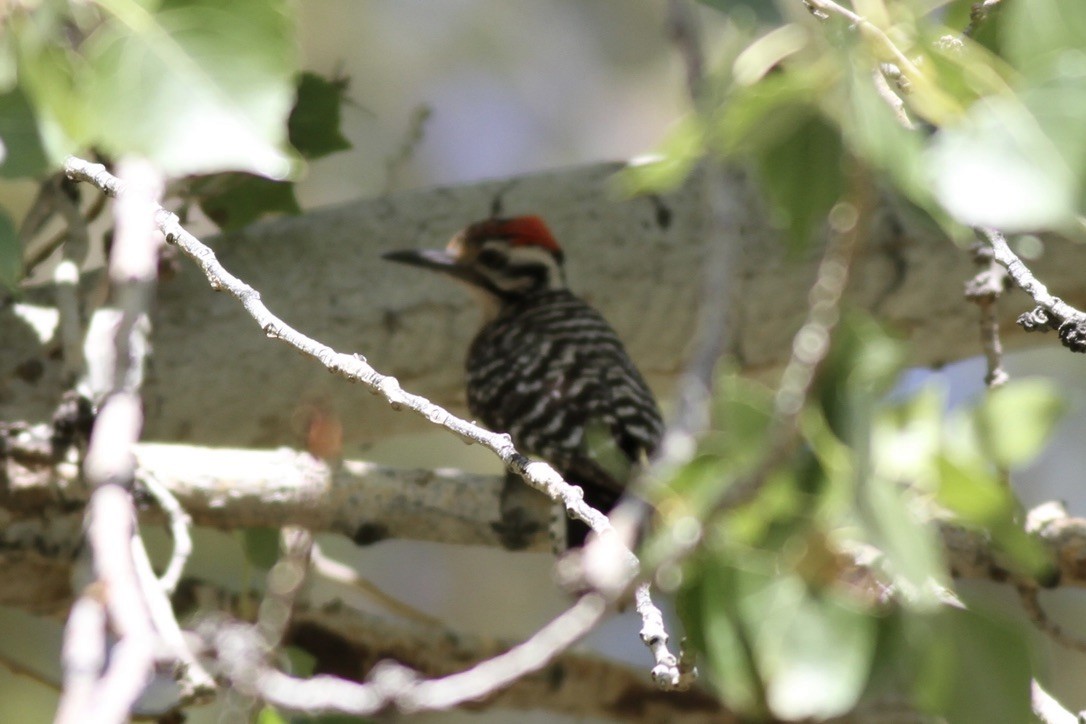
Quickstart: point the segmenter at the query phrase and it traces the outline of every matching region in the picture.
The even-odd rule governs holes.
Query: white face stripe
[[[504,255],[508,261],[507,269],[515,269],[519,267],[534,268],[541,270],[537,275],[525,275],[511,274],[504,270],[497,270],[481,267],[479,268],[499,288],[510,291],[526,288],[535,284],[537,279],[545,279],[544,289],[553,290],[566,288],[564,272],[561,266],[550,251],[536,246],[511,246],[502,240],[487,240],[482,246],[481,250],[498,252]]]

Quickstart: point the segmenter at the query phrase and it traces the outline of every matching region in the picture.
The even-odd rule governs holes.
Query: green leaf
[[[243,530],[243,545],[246,558],[254,567],[265,570],[271,569],[279,559],[279,544],[280,532],[277,528],[255,527],[250,527]]]
[[[1052,432],[1066,408],[1065,402],[1050,381],[1041,378],[1014,381],[989,392],[976,410],[976,422],[981,441],[987,454],[999,467],[1008,468],[1019,466],[1033,459],[1049,441]]]
[[[704,129],[696,115],[689,115],[679,120],[667,134],[657,152],[647,159],[630,164],[620,171],[615,178],[618,188],[623,195],[631,195],[667,191],[679,185],[691,171],[704,152]]]
[[[895,481],[875,474],[868,479],[864,488],[864,505],[862,513],[872,543],[883,552],[892,572],[909,583],[911,590],[918,592],[911,603],[921,608],[937,606],[939,602],[931,591],[930,581],[944,581],[946,574],[939,543],[932,529],[917,520],[913,512],[912,494]]]
[[[25,21],[21,36],[20,76],[42,121],[43,136],[53,161],[93,146],[113,155],[140,154],[171,175],[240,169],[280,179],[292,171],[292,158],[286,153],[286,121],[292,102],[296,54],[290,3],[285,0],[164,0],[159,3],[130,0],[104,0],[96,4],[102,15],[81,20],[88,34],[77,55],[68,49],[66,37],[56,28],[38,27],[36,17]]]
[[[736,601],[737,596],[736,579],[739,574],[719,553],[703,553],[687,563],[682,585],[677,594],[677,605],[691,642],[704,662],[705,680],[732,709],[752,715],[765,713],[764,692],[753,662],[751,643],[745,636],[737,621]]]
[[[20,86],[34,110],[44,148],[51,164],[60,165],[66,156],[91,145],[91,126],[93,119],[86,97],[87,79],[87,65],[62,41],[66,19],[58,10],[59,4],[47,4],[29,15],[13,14],[9,21],[10,36],[13,40]]]
[[[704,438],[698,449],[728,458],[736,463],[736,467],[742,467],[743,461],[757,461],[760,457],[773,414],[773,392],[760,384],[733,373],[719,374],[714,387],[711,414],[711,433]]]
[[[973,459],[969,463],[951,460],[941,455],[936,461],[940,482],[937,492],[936,499],[940,504],[953,512],[966,524],[978,527],[989,527],[999,524],[1013,513],[1014,505],[1008,490],[993,474],[989,465],[979,459]]]
[[[287,646],[285,652],[290,664],[288,673],[296,677],[306,678],[312,676],[314,672],[317,660],[315,656],[309,652],[297,646]]]
[[[288,121],[289,141],[304,158],[312,160],[351,148],[350,142],[341,134],[341,109],[345,101],[348,84],[347,79],[327,79],[310,72],[303,72],[298,79],[296,100]]]
[[[777,557],[751,551],[742,556],[742,562],[723,549],[708,549],[688,563],[677,601],[692,642],[703,655],[705,679],[731,708],[755,718],[764,718],[769,708],[779,719],[820,719],[845,713],[853,709],[866,686],[873,662],[878,634],[878,620],[824,591],[813,590],[797,575],[782,571]]]
[[[1036,76],[1046,76],[1053,72],[1059,72],[1070,64],[1080,63],[1086,47],[1086,4],[1073,0],[1031,0],[1027,3],[1010,3],[1000,10],[1006,14],[1002,27],[1006,35],[1005,48],[1007,55],[1016,66],[1028,74]]]
[[[18,282],[22,280],[22,253],[21,246],[15,226],[8,214],[0,209],[0,286],[12,291],[16,291]]]
[[[864,689],[871,669],[877,634],[877,622],[865,613],[845,605],[828,594],[812,592],[797,576],[776,576],[747,582],[755,584],[741,600],[744,621],[753,634],[753,650],[765,687],[768,706],[779,718],[787,720],[820,719],[841,715],[853,709]]]
[[[17,74],[16,47],[11,33],[0,32],[0,93],[7,93],[13,90],[18,80]]]
[[[810,116],[780,143],[766,149],[757,156],[757,162],[764,189],[776,213],[777,221],[788,230],[793,244],[802,247],[811,239],[813,232],[823,224],[830,209],[841,197],[844,187],[844,176],[842,167],[843,147],[839,133],[818,117]]]
[[[935,192],[942,205],[960,222],[972,226],[990,226],[1009,232],[1059,227],[1070,223],[1074,216],[1078,191],[1076,175],[1079,170],[1069,166],[1064,153],[1046,133],[1033,113],[1017,99],[1005,96],[981,100],[974,104],[963,121],[938,132],[926,156]]]
[[[873,430],[873,453],[878,471],[890,478],[926,488],[933,485],[935,459],[940,451],[942,443],[942,423],[946,400],[945,392],[935,385],[929,384],[904,402],[883,408],[877,418]]]
[[[714,9],[728,16],[732,21],[742,25],[752,25],[756,22],[767,24],[778,24],[783,20],[779,9],[775,3],[767,0],[698,0],[701,4]]]
[[[923,142],[921,135],[902,127],[885,101],[878,95],[872,82],[870,70],[863,72],[858,68],[854,68],[849,81],[847,100],[836,107],[825,108],[828,114],[840,118],[843,139],[851,151],[873,167],[888,175],[902,192],[919,205],[927,207],[932,199],[927,170],[922,162]]]
[[[844,442],[855,447],[861,442],[866,447],[872,423],[874,406],[880,397],[887,393],[897,378],[905,357],[903,345],[884,331],[874,319],[859,313],[846,315],[837,326],[829,353],[819,372],[813,392],[832,431]]]
[[[1075,183],[1070,192],[1077,193],[1074,200],[1076,212],[1081,214],[1086,207],[1086,134],[1082,133],[1082,120],[1086,115],[1086,53],[1082,63],[1070,65],[1055,77],[1047,80],[1040,80],[1022,89],[1018,95],[1045,135],[1061,153],[1061,159],[1075,177]]]
[[[258,713],[255,720],[257,724],[288,724],[289,720],[283,717],[273,706],[265,704]]]
[[[963,524],[985,531],[990,536],[995,547],[1005,557],[1007,566],[1038,580],[1049,580],[1053,574],[1055,563],[1048,548],[1022,528],[1017,518],[1018,505],[1010,489],[994,475],[990,463],[980,457],[960,457],[954,460],[942,456],[937,460],[940,479],[936,497],[938,503],[954,513]]]
[[[20,88],[16,87],[0,96],[0,142],[2,146],[0,157],[0,176],[8,178],[25,177],[36,177],[42,175],[47,167],[46,157],[36,117],[26,97]]]
[[[990,724],[994,722],[1030,722],[1031,653],[1023,632],[1010,624],[971,610],[949,608],[944,611],[945,623],[944,633],[953,643],[955,651],[954,669],[951,673],[952,684],[947,687],[949,696],[943,707],[949,722],[956,724]]]
[[[276,181],[244,173],[227,173],[198,179],[194,182],[193,191],[203,212],[224,231],[236,230],[268,214],[275,213],[295,214],[300,213],[300,207],[295,196],[295,188],[292,182]]]
[[[815,113],[819,96],[829,88],[831,76],[819,65],[802,69],[790,68],[785,72],[769,73],[750,86],[736,86],[721,111],[721,116],[713,135],[714,142],[725,155],[751,154],[782,143],[795,133]]]

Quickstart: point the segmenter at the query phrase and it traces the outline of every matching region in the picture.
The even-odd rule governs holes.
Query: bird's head
[[[500,306],[541,291],[565,288],[563,252],[545,224],[537,215],[508,218],[492,218],[472,224],[455,235],[444,250],[404,250],[385,253],[383,257],[390,260],[439,272],[459,280],[480,291]]]

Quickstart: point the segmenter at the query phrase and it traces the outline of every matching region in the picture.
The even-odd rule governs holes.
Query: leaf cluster
[[[194,203],[224,231],[238,228],[266,214],[299,212],[293,182],[306,162],[351,147],[340,131],[340,113],[346,97],[347,81],[298,72],[292,5],[284,0],[246,0],[224,3],[201,0],[112,0],[94,3],[45,0],[9,7],[0,39],[0,178],[40,178],[55,171],[69,154],[95,154],[104,159],[140,155],[174,180],[169,189],[183,210]],[[13,290],[23,275],[23,244],[9,215],[0,210],[0,284]]]
[[[645,562],[660,583],[677,589],[681,615],[713,685],[729,705],[753,718],[821,720],[853,711],[888,691],[906,692],[913,706],[960,722],[1027,721],[1033,668],[1023,629],[972,606],[968,610],[946,605],[951,586],[937,530],[943,524],[982,530],[1012,575],[1044,585],[1054,574],[1050,552],[1026,533],[1008,476],[1041,451],[1064,406],[1044,380],[1013,381],[970,406],[953,406],[931,385],[907,398],[893,389],[906,357],[901,345],[866,317],[851,314],[834,332],[830,350],[798,416],[784,413],[773,391],[725,374],[715,388],[713,421],[691,461],[673,474],[659,494],[660,526],[644,547]],[[1086,5],[1072,0],[1005,1],[981,17],[970,1],[858,0],[852,4],[703,0],[727,19],[717,64],[701,85],[697,109],[679,123],[660,147],[660,162],[628,169],[621,180],[631,192],[673,187],[707,156],[746,166],[758,182],[773,219],[796,250],[804,251],[831,226],[833,207],[856,198],[857,179],[876,179],[880,192],[961,242],[973,236],[969,227],[994,227],[1008,232],[1071,231],[1080,225],[1086,165],[1081,128],[1086,115],[1080,59],[1086,58]]]
[[[1030,656],[1023,631],[992,614],[943,606],[950,584],[934,522],[986,530],[1010,570],[1026,579],[1046,580],[1053,569],[1047,550],[1023,532],[1015,500],[1004,478],[1008,467],[1019,467],[1039,453],[1063,406],[1050,387],[1038,379],[1014,382],[976,404],[947,411],[945,396],[930,386],[903,400],[890,393],[903,361],[903,348],[869,319],[854,315],[842,326],[794,430],[781,430],[772,391],[734,375],[722,375],[715,394],[711,429],[701,438],[695,458],[673,476],[657,498],[661,525],[644,549],[647,565],[663,563],[659,579],[676,587],[681,615],[711,683],[729,705],[753,717],[802,720],[840,716],[887,691],[907,692],[920,710],[949,715],[954,722],[1026,721],[1029,700]],[[752,474],[761,478],[757,496],[737,507],[722,506],[733,486],[749,483]],[[703,542],[684,562],[669,562],[675,542],[688,539],[699,531]],[[791,440],[782,456],[781,434]],[[994,661],[1000,666],[978,667],[978,661]]]
[[[966,239],[967,227],[984,226],[1012,232],[1047,230],[1076,231],[1086,204],[1086,143],[1080,129],[1086,112],[1086,5],[1072,0],[1035,0],[997,5],[971,35],[964,34],[973,3],[967,1],[893,0],[854,3],[855,10],[868,13],[860,24],[837,13],[809,13],[800,2],[753,3],[742,0],[710,0],[704,3],[726,15],[729,26],[719,49],[722,58],[704,84],[701,108],[676,126],[660,148],[661,163],[631,169],[623,181],[631,190],[671,187],[707,153],[748,164],[759,179],[777,223],[800,246],[813,237],[844,190],[849,157],[875,172],[883,187],[904,198],[955,238]]]

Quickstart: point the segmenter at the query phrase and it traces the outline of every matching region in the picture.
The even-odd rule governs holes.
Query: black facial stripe
[[[550,268],[546,264],[532,263],[521,265],[510,265],[507,270],[509,275],[530,280],[529,287],[545,287],[548,282]]]
[[[479,252],[476,260],[481,266],[492,269],[497,269],[504,268],[508,263],[508,259],[505,254],[494,249],[484,249]]]

